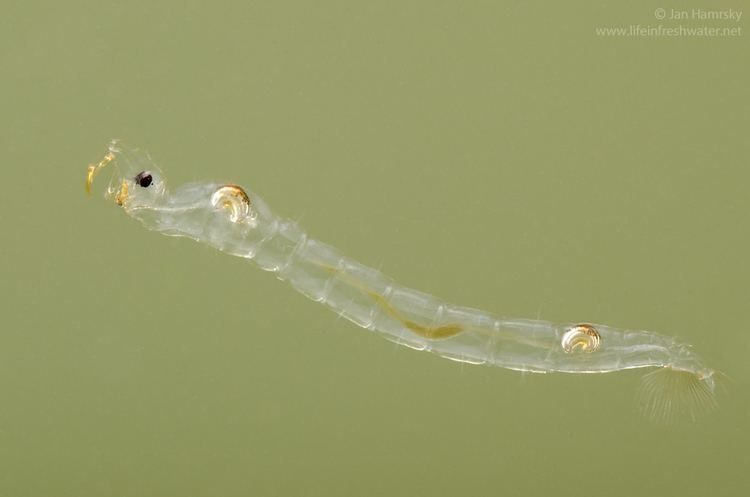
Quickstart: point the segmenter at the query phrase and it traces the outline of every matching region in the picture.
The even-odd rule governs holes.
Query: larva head
[[[128,210],[151,206],[157,204],[166,192],[166,187],[162,173],[147,152],[127,147],[118,140],[113,140],[109,145],[107,153],[97,164],[93,164],[88,167],[86,183],[86,192],[91,192],[95,178],[105,169],[111,172],[111,178],[104,193],[118,204]]]

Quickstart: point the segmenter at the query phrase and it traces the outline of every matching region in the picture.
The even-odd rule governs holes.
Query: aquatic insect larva
[[[103,159],[87,168],[86,190],[90,191],[96,177],[106,168],[114,173],[105,192],[130,216],[140,221],[146,228],[170,235],[191,238],[230,254],[251,260],[263,270],[271,271],[308,297],[323,304],[354,323],[400,344],[466,363],[492,365],[514,370],[541,373],[605,373],[638,368],[653,368],[657,371],[645,377],[643,391],[648,413],[657,417],[683,409],[689,416],[714,403],[715,375],[689,347],[661,334],[647,331],[620,330],[604,325],[575,323],[558,324],[537,320],[500,318],[488,312],[447,303],[436,297],[400,285],[384,274],[344,256],[337,249],[309,237],[295,222],[277,216],[257,194],[238,185],[209,182],[188,184],[173,190],[167,189],[165,176],[147,153],[130,148],[116,140],[111,142]],[[670,397],[675,388],[679,393]]]

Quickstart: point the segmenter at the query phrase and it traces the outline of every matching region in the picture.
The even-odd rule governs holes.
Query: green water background
[[[748,331],[749,34],[728,38],[597,37],[596,27],[658,24],[654,9],[678,7],[654,2],[306,2],[71,2],[5,2],[0,23],[0,167],[2,171],[0,289],[0,496],[478,495],[571,496],[595,495],[738,496],[749,489],[750,335]],[[397,346],[359,329],[249,264],[192,242],[149,233],[104,200],[83,195],[84,167],[101,156],[113,136],[151,150],[173,185],[196,180],[230,180],[252,187],[281,214],[298,220],[309,233],[406,284],[452,301],[509,316],[591,322],[660,331],[692,344],[708,363],[731,377],[719,410],[699,422],[655,427],[637,414],[638,372],[596,376],[525,375],[500,369],[462,365]],[[683,22],[684,26],[749,26],[731,21]],[[712,8],[713,2],[697,1],[681,8]],[[744,1],[721,6],[742,10]]]

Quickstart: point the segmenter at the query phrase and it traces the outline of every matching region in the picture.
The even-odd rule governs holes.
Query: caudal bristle
[[[714,410],[718,405],[716,400],[714,383],[712,378],[705,378],[687,371],[674,369],[670,367],[662,367],[643,376],[639,396],[639,406],[642,413],[653,422],[660,423],[670,423],[685,419],[695,421],[704,415]]]

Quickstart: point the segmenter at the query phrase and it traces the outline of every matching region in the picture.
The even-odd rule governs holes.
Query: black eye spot
[[[151,174],[147,171],[143,171],[138,173],[135,178],[135,182],[140,186],[145,188],[151,185],[153,179]]]

